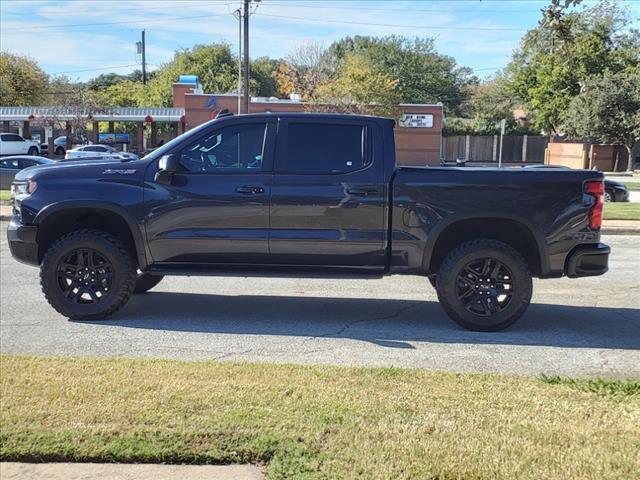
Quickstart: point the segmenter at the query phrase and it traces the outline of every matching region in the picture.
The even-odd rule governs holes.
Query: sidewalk
[[[148,479],[163,480],[262,480],[264,477],[259,468],[252,465],[227,465],[223,466],[197,465],[128,464],[67,463],[42,463],[38,464],[3,462],[0,465],[0,479],[5,480],[128,480]]]
[[[604,220],[601,231],[602,234],[634,235],[640,235],[640,221],[636,220]]]
[[[630,220],[604,220],[601,232],[606,235],[609,234],[632,235],[640,235],[640,221]],[[7,205],[0,205],[0,220],[7,221],[11,219],[11,208]]]

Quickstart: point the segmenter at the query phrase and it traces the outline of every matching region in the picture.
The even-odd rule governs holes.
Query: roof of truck
[[[298,118],[311,119],[315,118],[327,120],[368,120],[396,122],[391,118],[368,115],[341,113],[306,112],[270,112],[268,113],[254,113],[238,115],[230,115],[221,118],[247,118],[266,119],[275,117],[286,118]]]

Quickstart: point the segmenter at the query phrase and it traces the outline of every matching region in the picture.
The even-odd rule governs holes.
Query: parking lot
[[[148,294],[136,296],[111,320],[93,323],[68,321],[48,306],[40,290],[37,269],[17,263],[9,254],[3,222],[1,246],[1,292],[0,349],[3,353],[160,358],[238,360],[367,366],[397,366],[461,372],[489,372],[525,375],[554,374],[589,377],[640,378],[640,236],[609,236],[603,239],[613,248],[609,273],[602,277],[535,281],[533,303],[524,317],[507,331],[496,333],[467,332],[449,320],[437,302],[435,294],[425,278],[396,276],[378,280],[354,280],[194,277],[168,277]]]

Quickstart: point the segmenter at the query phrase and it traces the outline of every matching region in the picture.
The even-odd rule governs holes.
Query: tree
[[[326,82],[318,88],[316,97],[309,107],[311,110],[334,111],[346,113],[359,113],[384,116],[399,117],[400,111],[401,96],[397,89],[398,81],[380,72],[376,72],[366,57],[351,52],[345,57],[344,62],[338,70],[336,77]]]
[[[374,70],[398,81],[397,89],[403,103],[430,103],[443,102],[447,114],[459,114],[465,97],[464,86],[477,83],[477,79],[468,68],[457,66],[453,58],[438,53],[435,49],[433,38],[421,38],[409,39],[405,37],[392,35],[383,38],[363,36],[347,37],[331,45],[328,51],[328,58],[335,58],[339,65],[350,52],[366,57]]]
[[[99,101],[94,92],[88,88],[83,84],[71,84],[66,77],[61,77],[57,79],[59,89],[53,92],[54,101],[50,103],[51,107],[47,115],[37,119],[44,125],[49,126],[55,129],[66,129],[68,124],[72,136],[67,135],[67,149],[71,148],[72,138],[88,138],[88,127],[93,116],[99,113],[107,113],[108,111]]]
[[[640,140],[640,68],[634,71],[618,73],[607,73],[599,77],[591,79],[585,83],[584,91],[573,99],[564,118],[564,126],[571,135],[586,138],[605,143],[621,144],[625,146],[628,153],[628,163],[627,170],[631,171],[633,167],[632,150]]]
[[[276,71],[278,65],[278,61],[267,57],[260,57],[251,62],[250,74],[251,78],[251,93],[257,96],[268,97],[277,96],[278,92],[278,88],[276,80],[272,76],[273,72]]]
[[[146,104],[146,94],[145,87],[142,83],[129,80],[125,80],[113,84],[105,88],[94,91],[94,96],[97,100],[99,104],[105,107],[123,107],[127,106],[136,107],[142,106]]]
[[[566,0],[561,4],[559,0],[555,0],[545,11],[539,26],[525,34],[506,71],[506,77],[515,96],[528,106],[537,128],[556,134],[560,132],[562,120],[573,98],[579,94],[590,78],[608,72],[621,72],[640,64],[640,35],[627,29],[629,22],[626,11],[614,3],[604,2],[579,11],[567,11],[576,1]]]
[[[299,46],[288,55],[285,60],[280,62],[272,76],[276,82],[279,94],[286,97],[292,94],[299,94],[304,101],[315,101],[318,94],[317,89],[329,80],[335,73],[336,62],[331,57],[320,43],[313,42]]]
[[[0,52],[0,95],[1,103],[6,106],[19,106],[40,105],[46,101],[48,81],[48,76],[37,64],[34,60],[28,57],[16,55],[6,52]]]
[[[205,92],[220,93],[235,92],[237,88],[238,59],[234,57],[228,44],[222,42],[221,44],[197,45],[190,49],[186,48],[176,51],[172,60],[162,66],[154,72],[154,77],[148,84],[148,88],[142,104],[152,106],[172,106],[172,84],[177,81],[180,75],[184,74],[197,75]]]
[[[86,82],[86,86],[92,90],[96,90],[105,89],[113,85],[115,85],[126,80],[128,76],[119,74],[113,72],[101,74],[94,78],[93,78]]]

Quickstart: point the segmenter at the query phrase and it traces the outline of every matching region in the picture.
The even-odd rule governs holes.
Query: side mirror
[[[169,185],[174,174],[179,168],[179,164],[177,159],[174,154],[168,154],[160,158],[158,167],[160,167],[156,173],[154,178],[156,182]]]

